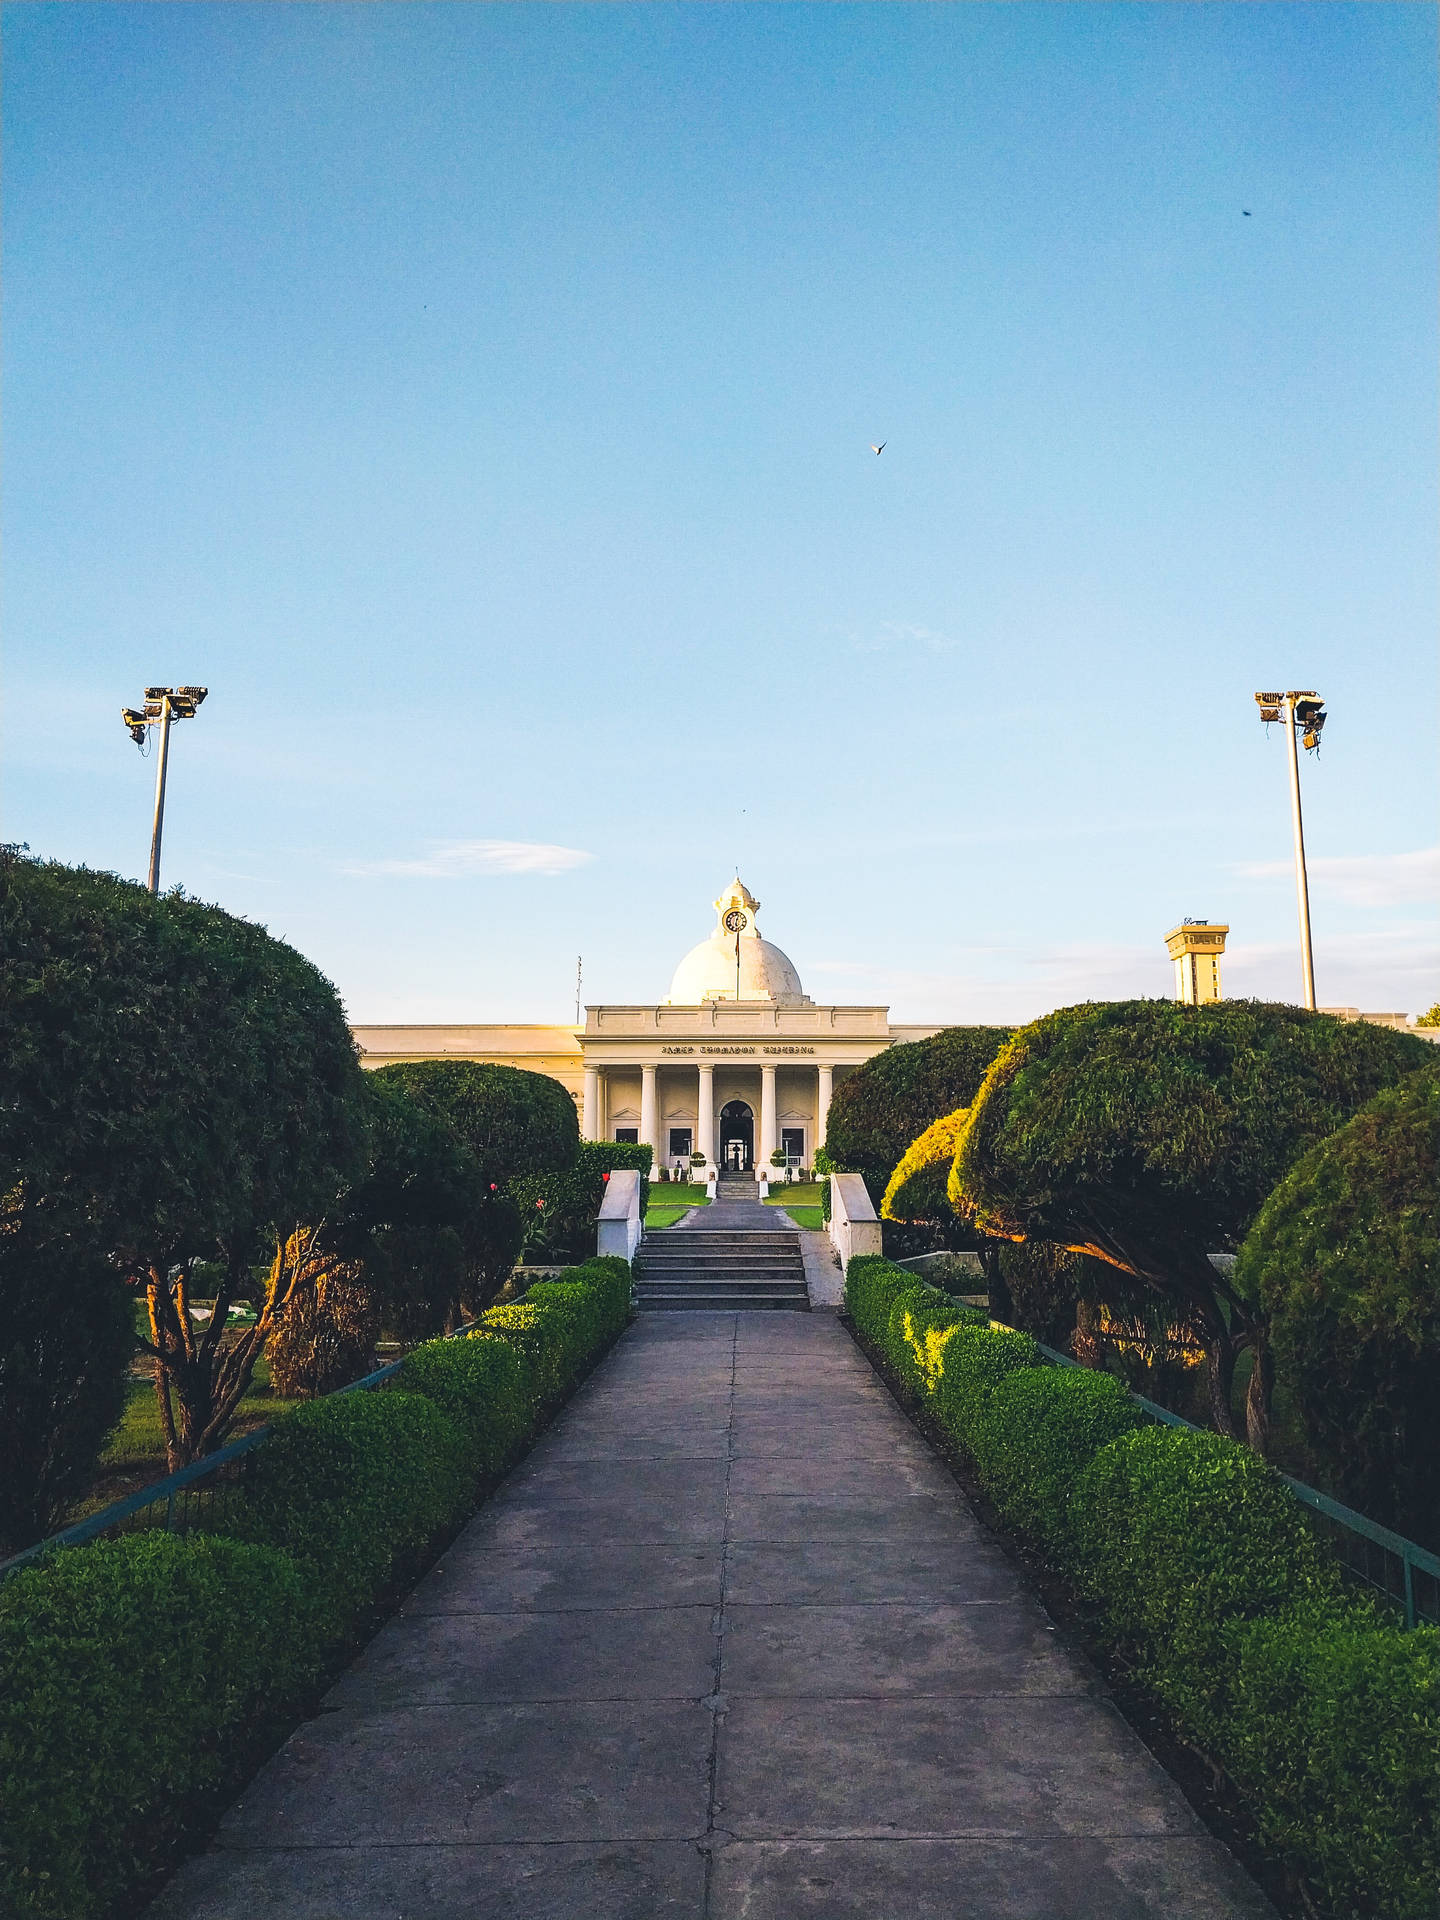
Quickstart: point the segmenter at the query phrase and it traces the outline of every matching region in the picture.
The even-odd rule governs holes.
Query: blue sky
[[[1331,707],[1324,752],[1304,765],[1320,1001],[1416,1011],[1440,996],[1436,795],[1436,12],[1426,4],[1040,5],[9,5],[4,8],[5,835],[49,856],[144,875],[152,777],[117,718],[148,682],[207,683],[210,701],[174,738],[164,880],[266,923],[326,968],[357,1018],[566,1020],[580,951],[589,999],[656,998],[737,864],[816,999],[890,1002],[898,1019],[1013,1019],[1083,998],[1170,991],[1162,934],[1186,913],[1230,921],[1227,991],[1299,997],[1284,747],[1255,717],[1257,687],[1315,686]]]

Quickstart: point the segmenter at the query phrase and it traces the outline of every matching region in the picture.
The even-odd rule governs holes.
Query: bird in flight
[[[883,442],[878,445],[869,442],[871,451],[878,457],[883,451],[888,442]]]
[[[1242,215],[1245,217],[1252,217],[1250,209],[1242,209]]]

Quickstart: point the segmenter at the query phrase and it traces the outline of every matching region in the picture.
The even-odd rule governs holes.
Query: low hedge
[[[342,1393],[298,1408],[257,1448],[241,1514],[232,1529],[243,1539],[289,1552],[306,1572],[336,1640],[346,1639],[356,1618],[390,1582],[408,1570],[434,1536],[457,1521],[471,1503],[474,1485],[470,1443],[464,1429],[430,1398],[412,1391]]]
[[[1147,1424],[1101,1447],[1075,1480],[1069,1521],[1073,1568],[1080,1590],[1098,1606],[1104,1634],[1130,1658],[1140,1679],[1207,1745],[1214,1748],[1227,1707],[1226,1627],[1288,1608],[1333,1617],[1344,1605],[1337,1562],[1316,1540],[1297,1501],[1276,1472],[1247,1448],[1209,1432]]]
[[[1171,1716],[1178,1733],[1224,1770],[1249,1805],[1258,1833],[1316,1908],[1340,1920],[1435,1920],[1440,1872],[1440,1632],[1405,1631],[1344,1590],[1336,1561],[1313,1535],[1303,1510],[1278,1474],[1244,1446],[1198,1429],[1152,1425],[1116,1379],[1086,1370],[1044,1367],[1029,1335],[961,1322],[942,1332],[942,1312],[903,1268],[871,1257],[849,1263],[845,1303],[856,1328],[897,1379],[973,1459],[990,1498],[1087,1601],[1096,1628]]]
[[[19,1920],[100,1920],[177,1852],[186,1821],[240,1780],[289,1725],[378,1598],[417,1565],[428,1544],[464,1518],[479,1487],[496,1480],[630,1316],[630,1268],[625,1260],[590,1260],[559,1283],[533,1286],[521,1303],[484,1314],[483,1339],[432,1340],[405,1359],[396,1388],[335,1395],[298,1408],[257,1447],[231,1539],[142,1533],[58,1552],[0,1585],[0,1911]]]
[[[468,1338],[502,1342],[512,1348],[520,1362],[527,1413],[532,1426],[542,1421],[567,1394],[601,1349],[623,1329],[629,1314],[631,1278],[628,1262],[613,1256],[601,1256],[571,1271],[564,1281],[537,1283],[517,1302],[494,1308],[483,1314]]]
[[[482,1338],[430,1342],[408,1355],[394,1388],[334,1395],[299,1408],[254,1450],[242,1502],[226,1524],[239,1538],[149,1533],[58,1552],[0,1584],[0,1911],[19,1920],[101,1920],[177,1852],[187,1820],[243,1777],[288,1726],[378,1597],[416,1566],[429,1543],[456,1524],[628,1321],[631,1269],[622,1259],[592,1259],[561,1282],[535,1286],[520,1304],[483,1315]]]
[[[30,1920],[96,1920],[177,1850],[187,1815],[240,1782],[259,1753],[294,1720],[319,1672],[314,1609],[306,1577],[287,1554],[227,1539],[152,1532],[68,1549],[9,1577],[0,1593],[0,1912]]]
[[[899,1295],[891,1309],[887,1331],[887,1349],[912,1392],[933,1391],[944,1370],[946,1353],[952,1340],[963,1330],[988,1329],[987,1315],[957,1302],[950,1296],[928,1285]]]
[[[1434,1920],[1440,1877],[1440,1636],[1431,1628],[1403,1632],[1354,1610],[1334,1619],[1299,1621],[1287,1614],[1247,1622],[1228,1634],[1231,1704],[1218,1757],[1257,1813],[1260,1838],[1311,1885],[1326,1908],[1335,1915],[1385,1915],[1391,1920]]]
[[[977,1437],[977,1451],[984,1454],[987,1489],[996,1505],[1013,1525],[1045,1547],[1055,1561],[1065,1564],[1075,1557],[1069,1522],[1072,1490],[1078,1476],[1103,1446],[1142,1425],[1143,1415],[1132,1396],[1115,1377],[1086,1370],[1045,1366],[1020,1368],[1003,1377],[995,1387]]]
[[[435,1339],[413,1349],[403,1362],[398,1378],[401,1388],[429,1398],[463,1430],[469,1444],[471,1470],[482,1483],[498,1478],[524,1444],[530,1430],[524,1372],[517,1352],[508,1344],[497,1340]]]

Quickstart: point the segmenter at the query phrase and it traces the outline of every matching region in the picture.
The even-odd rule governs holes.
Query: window
[[[692,1129],[673,1127],[669,1129],[669,1159],[674,1160],[688,1160],[692,1150]]]
[[[622,1127],[615,1130],[614,1138],[617,1143],[623,1143],[638,1144],[638,1128],[633,1127],[627,1128]]]
[[[804,1164],[805,1133],[803,1128],[782,1128],[781,1133],[781,1145],[788,1165],[797,1167]]]

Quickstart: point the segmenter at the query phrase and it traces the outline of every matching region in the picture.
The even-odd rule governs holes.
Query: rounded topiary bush
[[[916,1285],[914,1274],[876,1255],[864,1255],[852,1258],[845,1271],[844,1296],[846,1309],[858,1330],[875,1345],[882,1345],[888,1323],[890,1308],[897,1296]]]
[[[448,1339],[431,1341],[413,1350],[404,1360],[399,1378],[403,1388],[432,1400],[464,1430],[470,1447],[475,1474],[486,1480],[497,1478],[521,1446],[529,1430],[523,1370],[519,1357],[506,1343],[495,1340]]]
[[[1079,1368],[1041,1367],[1019,1369],[1000,1380],[992,1395],[984,1427],[984,1466],[987,1489],[1005,1516],[1062,1560],[1069,1556],[1071,1495],[1077,1478],[1102,1446],[1143,1425],[1143,1413],[1121,1383],[1111,1376]]]
[[[935,1385],[935,1407],[943,1426],[975,1456],[983,1471],[984,1428],[989,1416],[989,1403],[995,1389],[1008,1374],[1038,1365],[1040,1357],[1035,1341],[1029,1335],[1008,1329],[963,1326],[945,1348],[941,1371]]]
[[[560,1393],[560,1357],[546,1327],[540,1309],[528,1299],[489,1309],[467,1339],[500,1341],[510,1347],[521,1364],[523,1388],[532,1423],[537,1423],[556,1404]]]
[[[1286,1615],[1248,1623],[1230,1636],[1232,1707],[1217,1742],[1218,1756],[1255,1811],[1261,1843],[1300,1870],[1326,1912],[1341,1915],[1385,1916],[1385,1920],[1434,1920],[1440,1870],[1440,1632],[1385,1624],[1361,1611],[1319,1623]]]
[[[237,1785],[266,1743],[302,1705],[319,1671],[313,1611],[305,1579],[288,1555],[223,1538],[150,1532],[68,1549],[11,1576],[0,1590],[0,1909],[22,1920],[102,1920],[146,1872],[170,1859],[186,1823],[217,1791]]]
[[[1144,1681],[1202,1738],[1213,1739],[1229,1666],[1223,1639],[1227,1625],[1296,1607],[1320,1616],[1343,1606],[1338,1565],[1316,1540],[1300,1507],[1279,1475],[1242,1444],[1196,1429],[1145,1425],[1099,1449],[1072,1489],[1070,1523],[1074,1565],[1082,1588],[1102,1610],[1105,1632],[1132,1657]]]
[[[912,1143],[937,1120],[969,1104],[994,1059],[1011,1035],[1008,1029],[981,1027],[948,1028],[923,1040],[894,1046],[861,1065],[837,1083],[827,1116],[825,1153],[830,1168],[861,1173],[876,1209],[881,1205],[889,1180]]]
[[[984,1314],[955,1302],[951,1296],[925,1283],[917,1283],[895,1295],[887,1317],[883,1352],[898,1382],[919,1399],[932,1393],[943,1368],[945,1351],[959,1329],[988,1325]]]
[[[1432,1543],[1440,1538],[1440,1165],[1440,1076],[1424,1071],[1382,1094],[1300,1160],[1269,1197],[1240,1250],[1235,1280],[1271,1313],[1278,1374],[1298,1410],[1321,1476],[1333,1491],[1367,1514]]]
[[[429,1398],[417,1393],[391,1390],[337,1395],[303,1406],[279,1425],[256,1451],[237,1531],[245,1538],[288,1551],[305,1567],[327,1612],[334,1638],[344,1638],[354,1616],[416,1559],[426,1543],[464,1514],[474,1493],[471,1443],[461,1426]]]

